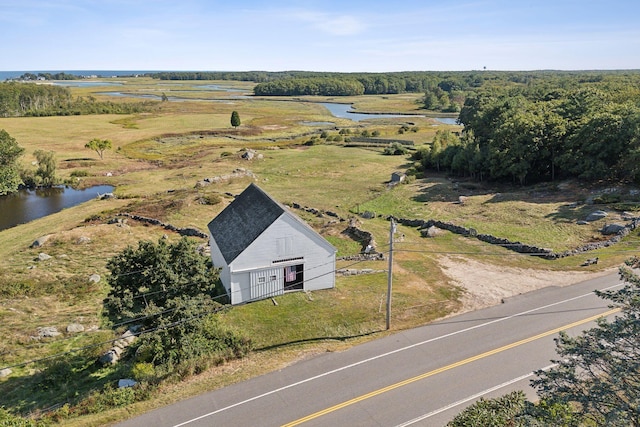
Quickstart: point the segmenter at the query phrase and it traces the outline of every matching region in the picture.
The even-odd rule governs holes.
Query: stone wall
[[[580,247],[562,252],[556,253],[551,249],[534,246],[515,241],[486,234],[479,234],[475,229],[463,227],[452,223],[435,220],[401,219],[397,219],[397,222],[405,226],[416,227],[422,230],[422,235],[425,236],[428,229],[433,226],[462,235],[476,238],[487,243],[501,246],[505,248],[516,252],[540,257],[551,260],[579,254],[598,249],[605,248],[617,243],[625,236],[640,225],[640,220],[637,218],[633,218],[615,235],[605,241],[589,243]]]
[[[175,232],[182,236],[195,237],[206,239],[208,239],[209,235],[197,229],[191,227],[181,228],[175,226],[161,221],[160,220],[127,213],[119,213],[118,216],[130,218],[130,219],[141,222],[159,226],[171,231]]]

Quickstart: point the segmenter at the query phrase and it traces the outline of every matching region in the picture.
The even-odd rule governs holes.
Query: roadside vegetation
[[[158,305],[120,306],[116,297],[159,291],[148,284],[117,282],[132,267],[131,258],[142,252],[162,258],[165,250],[206,245],[206,239],[191,237],[186,240],[173,231],[122,215],[140,215],[179,227],[206,231],[206,224],[253,180],[282,203],[337,213],[337,217],[294,211],[336,246],[339,257],[357,255],[364,247],[344,233],[350,219],[374,236],[378,252],[388,251],[388,217],[446,221],[504,238],[563,251],[606,239],[600,234],[601,223],[575,224],[593,210],[603,207],[617,218],[625,211],[638,216],[640,205],[632,180],[589,181],[568,175],[559,180],[520,181],[518,173],[507,173],[505,182],[455,170],[434,154],[434,146],[462,147],[461,126],[438,123],[423,109],[428,91],[401,91],[381,94],[349,96],[252,96],[256,82],[242,80],[187,80],[174,76],[161,90],[167,96],[132,112],[137,99],[103,94],[104,88],[69,88],[70,99],[93,97],[94,105],[122,104],[120,111],[49,117],[4,117],[0,121],[15,155],[16,167],[36,162],[46,164],[52,155],[57,181],[80,187],[107,184],[115,186],[115,198],[94,201],[0,232],[0,332],[0,369],[10,366],[11,374],[0,379],[0,422],[22,416],[34,418],[32,424],[101,425],[216,387],[227,385],[319,352],[335,351],[384,334],[384,303],[387,281],[385,262],[340,260],[337,268],[366,270],[371,273],[337,277],[336,289],[311,293],[292,293],[270,300],[220,310],[214,283],[205,283],[192,302],[176,299]],[[621,242],[588,254],[601,262],[582,268],[583,255],[552,261],[524,255],[465,236],[447,232],[435,238],[424,238],[416,227],[399,226],[395,257],[392,331],[421,325],[460,310],[463,292],[438,265],[439,256],[463,254],[486,264],[538,269],[595,271],[617,266],[637,249],[637,230]],[[133,344],[118,365],[95,364],[127,330],[121,322],[179,307],[190,307],[185,317],[203,317],[198,336],[227,337],[224,346],[214,348],[203,342],[185,354],[165,344],[180,341],[181,336],[157,334]],[[317,101],[336,102],[338,98],[360,111],[420,114],[415,116],[355,122],[331,116]],[[456,84],[452,76],[442,76],[433,83],[461,108],[476,83]],[[159,94],[157,78],[126,78],[120,91],[136,95]],[[520,76],[504,73],[509,84],[524,85],[542,78],[549,85],[589,76]],[[180,317],[158,316],[147,330],[180,322]],[[392,171],[405,171],[409,177],[403,184],[388,186]],[[55,326],[62,335],[41,337],[39,328]],[[118,379],[135,378],[137,387],[117,388]],[[155,360],[146,348],[165,348],[168,352]],[[210,90],[206,85],[230,86],[238,91]],[[495,86],[497,77],[486,74],[482,84]],[[249,161],[242,157],[250,149],[262,155]],[[83,332],[66,331],[70,324],[83,324]],[[206,255],[190,260],[203,269]],[[46,235],[43,246],[33,247],[33,241]],[[613,80],[617,73],[605,73],[601,81]],[[217,311],[213,318],[203,315],[203,310]],[[374,142],[378,139],[397,141],[387,144]],[[375,214],[368,220],[361,216],[366,212]],[[188,98],[173,103],[172,97]],[[39,260],[42,252],[52,257]]]

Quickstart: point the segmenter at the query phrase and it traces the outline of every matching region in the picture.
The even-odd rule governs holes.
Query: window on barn
[[[277,257],[281,257],[293,254],[293,236],[284,236],[286,237],[276,238],[276,246]]]

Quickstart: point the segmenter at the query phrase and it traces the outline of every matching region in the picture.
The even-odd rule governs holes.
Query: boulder
[[[120,379],[118,382],[118,387],[121,388],[132,387],[136,385],[137,383],[135,380],[131,379]]]
[[[10,376],[12,372],[12,370],[8,368],[6,368],[1,370],[0,371],[0,378]]]
[[[44,235],[46,236],[42,236],[36,239],[30,246],[32,248],[42,247],[48,240],[50,236],[51,235]]]
[[[119,354],[118,356],[114,351],[110,350],[101,356],[98,360],[99,363],[103,365],[112,365],[118,362],[119,358]]]
[[[434,226],[431,226],[427,228],[422,230],[421,233],[422,236],[432,238],[442,234],[442,230]]]
[[[45,253],[40,253],[38,256],[38,261],[46,261],[51,259],[52,257],[49,255]]]
[[[77,239],[77,244],[86,244],[90,242],[91,240],[90,238],[85,236],[82,236]]]
[[[612,223],[613,224],[608,224],[603,227],[601,231],[603,235],[615,235],[620,233],[624,231],[625,230],[625,226],[624,225]]]
[[[92,274],[89,278],[89,282],[98,283],[100,282],[101,278],[101,276],[97,274]]]
[[[361,216],[362,218],[367,219],[372,219],[376,216],[374,212],[366,211],[361,214]]]
[[[38,327],[37,329],[39,338],[54,337],[61,335],[61,334],[57,329],[57,328],[53,326],[50,326],[46,327]]]
[[[604,218],[608,215],[605,211],[599,210],[598,210],[589,214],[585,219],[586,221],[591,222],[599,220]]]
[[[76,333],[83,332],[85,329],[83,325],[81,324],[75,323],[71,323],[73,324],[69,324],[66,329],[67,333]]]

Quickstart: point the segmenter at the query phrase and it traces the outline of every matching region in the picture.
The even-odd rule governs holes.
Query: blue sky
[[[640,69],[640,0],[447,0],[326,0],[322,1],[250,0],[0,0],[0,70],[244,70],[284,71],[289,70],[364,72],[492,69],[496,70],[583,69]]]

